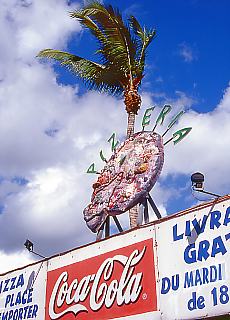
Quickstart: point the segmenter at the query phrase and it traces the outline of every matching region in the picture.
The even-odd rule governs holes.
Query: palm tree
[[[148,30],[142,27],[134,16],[129,17],[126,25],[119,10],[114,8],[110,5],[106,6],[96,1],[94,1],[79,10],[71,12],[70,16],[77,19],[83,27],[87,28],[97,40],[98,48],[96,52],[100,59],[100,63],[85,59],[79,56],[58,50],[46,49],[39,52],[38,57],[55,59],[83,80],[89,89],[95,89],[101,92],[107,92],[114,95],[124,94],[124,102],[128,116],[127,131],[127,139],[134,133],[135,117],[141,105],[141,98],[138,92],[144,73],[146,50],[156,34],[155,30]],[[137,225],[137,207],[134,207],[129,214],[131,228]]]

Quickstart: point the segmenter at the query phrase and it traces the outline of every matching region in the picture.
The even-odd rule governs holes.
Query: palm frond
[[[111,6],[106,7],[98,2],[94,2],[89,4],[89,5],[78,11],[71,13],[71,16],[77,18],[84,26],[88,27],[89,25],[88,23],[90,19],[90,31],[96,36],[100,43],[99,49],[97,52],[101,54],[105,61],[115,64],[124,68],[124,72],[130,73],[133,67],[135,60],[135,55],[136,49],[135,42],[132,41],[131,36],[129,30],[125,25],[122,19],[122,17],[119,11]]]
[[[90,17],[85,15],[82,11],[76,11],[70,12],[70,16],[71,18],[75,18],[79,21],[81,25],[89,30],[96,38],[99,42],[104,43],[106,42],[106,38],[103,33],[98,26]]]
[[[96,52],[100,58],[98,63],[83,58],[63,51],[48,49],[42,50],[37,56],[43,58],[48,58],[56,60],[62,65],[66,67],[79,77],[86,83],[88,87],[101,91],[106,90],[114,94],[122,92],[127,86],[132,85],[138,86],[143,76],[147,48],[156,34],[154,30],[147,30],[141,26],[136,18],[131,16],[126,25],[119,10],[111,6],[105,6],[97,1],[93,1],[81,9],[76,11],[70,12],[70,16],[77,19],[83,27],[90,31],[92,35],[96,38],[98,45]]]
[[[48,58],[53,59],[60,62],[60,64],[66,67],[76,75],[81,78],[90,89],[95,89],[99,91],[107,91],[113,94],[120,94],[123,90],[121,83],[120,84],[119,79],[122,79],[123,74],[119,74],[118,70],[114,70],[110,68],[100,64],[69,53],[57,50],[49,49],[41,50],[37,56],[37,57],[44,58]]]
[[[138,38],[138,47],[136,61],[137,61],[137,65],[141,73],[143,73],[144,67],[145,66],[146,50],[149,45],[152,41],[156,35],[156,31],[154,30],[147,30],[146,28],[142,28],[137,19],[133,16],[129,17],[130,26],[133,30],[135,34]]]

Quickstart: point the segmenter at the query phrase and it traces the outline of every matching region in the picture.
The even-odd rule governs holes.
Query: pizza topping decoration
[[[112,146],[114,152],[108,162],[104,157],[101,150],[100,156],[106,164],[99,174],[98,178],[93,185],[93,192],[90,203],[84,210],[83,214],[88,227],[94,232],[98,231],[108,215],[118,215],[127,211],[139,203],[141,203],[150,191],[156,182],[162,170],[164,159],[164,145],[172,141],[176,144],[180,141],[190,132],[191,128],[186,128],[179,130],[165,143],[163,143],[163,137],[168,131],[177,121],[182,112],[175,117],[173,119],[168,126],[166,131],[162,136],[154,131],[158,123],[162,124],[166,114],[171,110],[170,106],[166,105],[158,117],[153,131],[144,131],[145,126],[149,124],[149,110],[153,110],[153,107],[146,110],[142,123],[143,131],[135,133],[129,138],[119,145],[114,143],[114,134],[109,140],[113,137]],[[98,173],[95,169],[94,163],[89,168],[87,172],[94,173]]]

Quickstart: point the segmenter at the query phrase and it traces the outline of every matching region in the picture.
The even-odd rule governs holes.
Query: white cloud
[[[30,253],[26,252],[26,248],[25,250],[14,253],[8,254],[3,251],[0,251],[0,262],[1,260],[0,267],[0,273],[3,273],[17,268],[22,267],[31,263],[35,262],[34,258],[32,257]]]
[[[191,110],[183,117],[175,130],[187,126],[192,126],[193,128],[188,137],[182,142],[174,147],[173,145],[168,145],[166,152],[166,157],[164,171],[164,175],[176,173],[190,174],[197,171],[203,172],[206,176],[206,184],[207,188],[221,194],[225,194],[229,192],[229,174],[230,152],[229,143],[230,129],[229,125],[230,119],[230,87],[228,87],[225,92],[223,97],[220,103],[212,112],[200,114]]]
[[[2,66],[0,70],[0,141],[1,149],[0,166],[1,170],[0,175],[5,178],[0,184],[0,200],[5,208],[0,217],[1,230],[0,239],[0,255],[8,265],[0,265],[0,272],[17,267],[19,262],[28,263],[32,258],[21,252],[26,237],[35,243],[35,250],[46,256],[95,239],[84,223],[82,212],[90,200],[92,183],[96,177],[85,173],[90,163],[95,162],[97,169],[101,169],[103,165],[99,158],[99,152],[101,148],[108,159],[110,155],[110,147],[107,140],[115,130],[121,140],[125,135],[126,120],[123,101],[93,92],[78,97],[77,87],[59,85],[56,80],[56,76],[51,66],[40,64],[34,57],[38,51],[46,47],[65,48],[68,39],[74,30],[80,31],[79,25],[68,17],[67,12],[71,10],[67,1],[50,0],[30,1],[3,0],[0,4],[0,32],[1,40],[0,59]],[[207,173],[213,183],[219,178],[217,186],[225,191],[227,184],[227,172],[230,158],[228,145],[229,127],[229,106],[230,94],[228,89],[219,105],[212,113],[200,114],[190,111],[184,117],[177,128],[190,125],[194,127],[188,139],[174,148],[169,145],[166,150],[166,157],[163,177],[177,173],[188,174],[193,171],[201,170]],[[182,92],[176,91],[177,98],[172,99],[163,93],[160,98],[163,103],[172,103],[175,113],[184,107],[190,107],[195,101]],[[154,189],[154,197],[162,213],[166,212],[165,208],[174,191],[158,183]],[[143,93],[143,108],[138,117],[136,130],[141,129],[140,123],[145,108],[155,104],[158,98],[150,93]],[[30,183],[21,186],[11,180],[14,176],[25,177]],[[153,111],[153,122],[159,111],[159,107]],[[127,216],[123,215],[121,219],[127,225]]]
[[[82,212],[84,208],[89,202],[91,193],[91,183],[96,177],[85,174],[88,166],[94,161],[99,170],[103,165],[99,158],[100,147],[104,150],[105,155],[109,158],[110,152],[107,140],[114,130],[122,136],[125,125],[125,117],[120,120],[121,114],[125,112],[121,102],[114,98],[90,92],[81,97],[76,96],[77,88],[57,84],[54,72],[49,65],[40,64],[38,60],[34,58],[38,51],[47,47],[63,47],[74,29],[80,31],[77,22],[70,19],[67,13],[72,7],[67,6],[67,1],[53,1],[32,1],[25,6],[25,2],[19,1],[12,1],[1,3],[3,43],[4,49],[0,53],[0,58],[6,68],[1,69],[0,96],[0,115],[1,119],[0,136],[1,151],[0,164],[1,171],[0,176],[5,177],[0,186],[0,199],[4,206],[4,210],[0,217],[0,224],[4,225],[0,237],[0,247],[9,253],[21,249],[26,238],[30,238],[36,245],[38,250],[46,256],[95,239],[84,223]],[[11,181],[15,176],[24,177],[30,182],[22,187]],[[10,45],[14,42],[14,51]]]
[[[76,231],[78,226],[81,204],[84,198],[84,188],[81,189],[83,194],[79,199],[75,198],[75,207],[73,203],[73,196],[76,196],[72,179],[77,179],[76,170],[71,169],[71,163],[76,162],[82,172],[85,168],[79,161],[79,151],[75,141],[76,135],[81,132],[81,128],[74,123],[78,117],[79,99],[75,96],[76,88],[58,85],[53,70],[47,66],[42,65],[34,58],[38,51],[47,47],[53,47],[62,48],[66,43],[73,30],[80,31],[79,24],[68,17],[68,11],[72,10],[74,6],[69,6],[67,1],[6,1],[0,3],[0,25],[1,45],[0,58],[1,62],[0,77],[0,114],[1,120],[0,135],[1,153],[0,162],[1,174],[4,178],[0,185],[0,196],[1,202],[4,206],[4,212],[0,216],[2,230],[0,238],[1,248],[9,252],[22,248],[25,239],[30,236],[43,251],[43,245],[39,246],[41,240],[48,249],[44,251],[53,252],[59,248],[56,239],[60,237],[60,241],[65,242],[60,230],[70,221],[68,227],[74,228],[71,222],[73,216],[67,217],[72,205],[72,212],[75,210]],[[21,187],[11,180],[15,176],[25,177],[31,182],[27,185]],[[53,139],[44,132],[52,128],[60,130]],[[93,98],[89,94],[88,98],[81,99],[82,104]],[[14,258],[6,254],[6,258],[12,262]],[[54,236],[53,243],[48,240]],[[64,229],[64,233],[68,235],[68,230]],[[82,241],[78,239],[76,244]],[[62,244],[66,248],[68,244]],[[0,272],[4,270],[1,266]],[[65,205],[66,210],[63,214]],[[68,190],[67,180],[69,184]]]
[[[113,130],[121,135],[125,126],[125,120],[120,120],[123,111],[121,103],[113,98],[91,92],[80,98],[75,98],[75,91],[70,87],[60,87],[48,76],[51,71],[45,71],[44,66],[41,72],[48,72],[43,86],[50,88],[45,93],[47,101],[39,100],[39,96],[42,92],[43,87],[35,91],[38,95],[36,101],[41,104],[41,109],[38,104],[32,105],[34,92],[29,92],[31,97],[27,96],[28,104],[21,114],[20,109],[12,105],[15,115],[13,119],[14,123],[5,121],[6,127],[1,135],[5,154],[9,156],[1,160],[4,168],[8,176],[16,174],[25,175],[30,182],[18,193],[14,193],[5,199],[6,210],[0,217],[0,223],[5,226],[0,238],[1,246],[10,250],[20,247],[25,238],[30,238],[37,242],[42,253],[46,255],[78,245],[95,238],[86,227],[82,214],[83,209],[89,201],[91,192],[91,182],[96,178],[90,176],[85,173],[88,166],[95,161],[97,168],[101,169],[103,164],[99,158],[100,147],[108,158],[110,154],[108,140]],[[58,123],[59,131],[53,138],[43,133],[53,122]],[[4,137],[13,130],[4,145]],[[8,234],[12,235],[9,241]],[[19,125],[21,120],[24,125]],[[97,112],[100,108],[102,113]]]
[[[193,48],[189,45],[183,42],[184,43],[179,44],[179,54],[183,59],[186,62],[191,62],[195,60],[197,60],[197,55],[195,49]]]
[[[20,78],[21,74],[21,70],[20,67],[25,63],[30,65],[30,66],[34,64],[34,57],[41,49],[49,47],[54,48],[58,47],[60,49],[65,45],[68,37],[73,30],[80,31],[80,27],[77,21],[69,18],[68,13],[69,10],[76,8],[77,4],[74,6],[69,6],[67,1],[48,0],[50,1],[42,0],[37,1],[33,0],[29,1],[13,0],[3,0],[0,4],[0,25],[1,47],[0,51],[1,63],[0,79],[6,81],[7,78],[11,80]]]
[[[163,78],[160,76],[159,76],[154,80],[159,83],[160,83],[164,82]]]

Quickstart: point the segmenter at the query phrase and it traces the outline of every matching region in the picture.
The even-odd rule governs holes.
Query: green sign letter
[[[143,117],[142,124],[143,129],[144,131],[144,127],[150,124],[151,111],[153,111],[155,107],[149,107],[151,108],[147,108],[145,112]]]
[[[168,126],[168,130],[169,129],[175,125],[173,124],[177,124],[176,123],[181,116],[186,112],[182,110],[182,111],[179,112],[171,121]]]
[[[107,161],[103,154],[103,151],[101,149],[100,153],[100,157],[102,160],[103,161],[107,163]]]
[[[161,126],[162,125],[164,121],[166,115],[171,111],[172,107],[169,105],[164,105],[164,106],[159,115],[156,121],[155,128],[154,126],[153,132],[158,124],[159,122]]]
[[[112,152],[114,151],[119,143],[119,140],[118,142],[117,140],[115,144],[115,133],[114,132],[108,140],[109,143],[112,139],[112,144],[111,148]]]
[[[95,165],[93,162],[87,170],[87,173],[97,173],[97,171],[95,169]]]
[[[173,134],[173,139],[174,145],[181,141],[192,129],[192,127],[188,127],[190,128],[184,128],[179,130]]]

